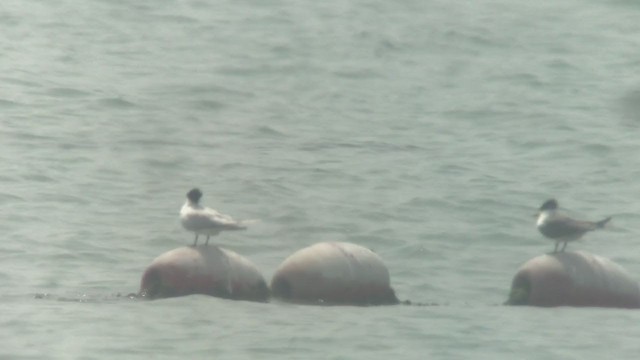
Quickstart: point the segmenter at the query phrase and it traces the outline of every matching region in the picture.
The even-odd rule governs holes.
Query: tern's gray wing
[[[546,236],[552,238],[560,238],[578,236],[588,231],[594,230],[599,226],[594,222],[577,220],[564,216],[557,216],[547,220],[544,225],[540,227],[540,231]]]
[[[208,223],[208,227],[216,227],[227,230],[236,230],[245,229],[245,227],[239,222],[235,220],[230,216],[219,212],[211,208],[207,208],[203,211],[202,216],[203,216],[202,220],[204,223]]]

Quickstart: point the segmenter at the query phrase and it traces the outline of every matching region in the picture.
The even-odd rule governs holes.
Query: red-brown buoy
[[[515,305],[528,305],[549,307],[554,306],[582,306],[632,308],[640,308],[640,288],[638,284],[622,267],[607,259],[583,252],[560,252],[539,256],[530,260],[521,267],[513,279],[508,304]]]
[[[212,245],[203,245],[195,247],[182,247],[166,252],[155,259],[144,272],[141,282],[140,295],[151,299],[171,297],[195,294],[203,294],[230,299],[258,301],[268,301],[269,293],[264,278],[253,264],[245,258],[232,251]]]
[[[340,242],[323,242],[300,250],[287,258],[276,271],[271,282],[272,295],[286,301],[306,303],[339,304],[365,305],[370,304],[395,304],[399,301],[390,285],[390,278],[389,273],[381,258],[371,250],[355,244]]]

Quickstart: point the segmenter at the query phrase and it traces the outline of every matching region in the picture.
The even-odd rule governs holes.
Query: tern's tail
[[[238,222],[239,225],[245,228],[249,225],[251,225],[260,222],[260,220],[258,219],[251,219],[247,220],[242,220]]]
[[[598,229],[599,228],[603,228],[611,219],[611,217],[608,217],[595,223]]]

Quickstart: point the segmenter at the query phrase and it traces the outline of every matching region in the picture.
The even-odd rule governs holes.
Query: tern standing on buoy
[[[577,220],[571,218],[558,212],[558,202],[554,199],[549,199],[541,206],[537,215],[537,228],[544,236],[555,241],[554,253],[558,251],[559,244],[563,242],[562,253],[565,249],[568,242],[574,241],[579,239],[587,232],[602,228],[611,220],[611,216],[597,222]]]
[[[209,238],[216,235],[222,231],[237,230],[244,230],[248,221],[237,221],[229,216],[210,208],[201,206],[199,202],[203,194],[198,188],[194,188],[187,193],[187,199],[180,212],[180,218],[183,227],[187,230],[195,233],[195,237],[193,246],[197,245],[198,238],[200,234],[207,235],[206,244],[208,246]]]

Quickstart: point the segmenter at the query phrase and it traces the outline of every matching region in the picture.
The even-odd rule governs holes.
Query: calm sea
[[[640,4],[632,0],[569,0],[520,2],[505,0],[308,1],[108,0],[4,0],[0,6],[0,356],[5,359],[555,359],[638,358],[640,312],[630,310],[504,307],[512,278],[520,264],[553,248],[535,229],[532,214],[546,198],[555,197],[574,215],[586,218],[613,216],[612,226],[568,246],[612,259],[640,279]],[[188,190],[196,185],[204,191],[203,203],[239,218],[262,219],[245,232],[222,234],[214,241],[251,259],[269,280],[280,262],[297,250],[320,241],[348,241],[373,249],[386,261],[398,297],[422,306],[326,307],[235,302],[200,295],[149,302],[132,300],[125,295],[137,291],[143,270],[157,255],[193,241],[178,223],[178,211]]]

